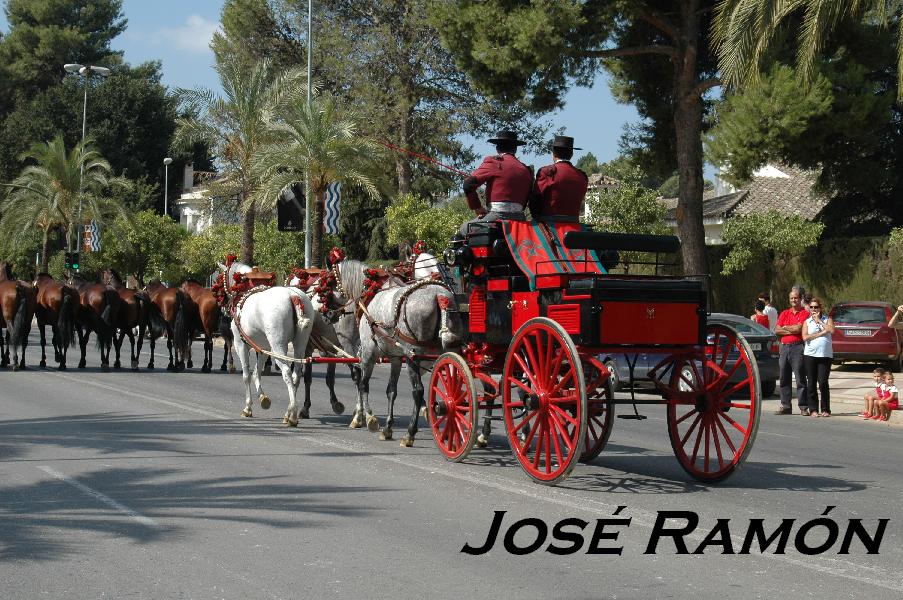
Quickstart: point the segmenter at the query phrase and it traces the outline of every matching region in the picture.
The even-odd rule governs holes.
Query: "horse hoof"
[[[121,368],[121,363],[118,361],[116,361],[113,366],[113,368],[118,370],[119,369]]]
[[[67,370],[67,368],[65,364],[59,364],[58,367],[58,371],[63,371]]]
[[[44,368],[46,368],[46,360],[44,360],[42,359],[39,364],[39,367]]]
[[[79,362],[78,367],[79,369],[83,369],[86,368],[86,362],[83,360]]]
[[[378,431],[379,427],[379,423],[378,418],[371,414],[367,416],[366,421],[367,427],[369,431],[374,432]]]
[[[393,440],[393,430],[390,428],[385,428],[380,432],[379,439],[383,441]]]
[[[309,410],[305,408],[302,408],[299,412],[299,418],[302,419],[308,419],[310,418],[309,414]]]
[[[478,435],[476,442],[476,446],[480,448],[485,448],[488,444],[488,440],[482,433]]]
[[[362,423],[359,417],[355,416],[351,421],[349,424],[349,428],[353,429],[357,429],[362,427]]]
[[[193,368],[193,363],[192,361],[188,361],[187,366],[189,369]]]
[[[237,372],[234,366],[230,366],[228,371],[230,375],[231,374],[235,374]]]
[[[167,371],[171,372],[175,372],[176,368],[171,364],[166,367]]]
[[[227,371],[227,367],[224,365],[222,365],[219,370],[222,372],[226,372]]]
[[[103,365],[101,365],[101,371],[104,372],[109,372],[110,370],[110,369],[109,365],[105,364]]]
[[[289,427],[295,427],[295,429],[298,425],[298,420],[294,420],[290,418],[286,418],[285,421],[285,425]]]
[[[242,411],[241,416],[244,417],[249,418],[253,416],[252,411],[251,409],[247,408]]]
[[[20,369],[19,365],[17,364],[13,364],[13,371],[19,371]]]
[[[400,447],[403,447],[408,448],[413,446],[414,442],[414,440],[407,435],[406,435],[401,439],[400,443]]]
[[[345,410],[345,405],[340,402],[336,401],[332,406],[334,413],[334,414],[339,415],[343,414]]]
[[[148,363],[148,364],[146,367],[147,370],[154,370],[154,364],[152,363]]]
[[[270,408],[271,404],[270,398],[265,394],[261,393],[259,398],[259,402],[262,409],[266,410]]]

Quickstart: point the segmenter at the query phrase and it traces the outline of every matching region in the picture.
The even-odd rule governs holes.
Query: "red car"
[[[856,361],[881,363],[895,372],[900,372],[903,355],[901,348],[901,333],[895,328],[886,326],[896,309],[890,303],[871,301],[860,302],[839,302],[832,310],[831,315],[834,320],[836,329],[832,339],[834,362]]]

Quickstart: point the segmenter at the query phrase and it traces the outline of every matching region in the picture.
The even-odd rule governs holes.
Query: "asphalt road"
[[[900,429],[846,418],[818,419],[773,416],[776,400],[766,401],[755,449],[737,474],[717,486],[703,486],[687,478],[670,451],[663,407],[639,407],[646,421],[617,420],[609,446],[593,464],[579,466],[564,484],[553,488],[532,484],[510,455],[500,424],[488,449],[475,451],[463,465],[442,459],[423,425],[413,449],[378,440],[375,433],[347,428],[348,415],[332,415],[321,373],[315,378],[312,417],[293,430],[279,424],[288,398],[280,377],[263,379],[274,406],[250,419],[239,418],[243,394],[239,375],[129,371],[101,373],[93,350],[86,370],[0,372],[0,598],[508,598],[900,598],[903,594],[903,538],[898,507],[903,497]],[[728,519],[733,550],[739,552],[751,519],[764,519],[766,532],[776,529],[784,519],[796,519],[785,553],[723,554],[725,540],[700,554],[677,555],[671,538],[662,539],[655,554],[645,554],[661,510],[697,512],[700,526],[685,539],[692,553],[720,519]],[[890,519],[878,554],[869,554],[854,542],[849,554],[838,554],[840,540],[822,555],[800,555],[793,542],[797,530],[829,507],[842,537],[850,519],[860,519],[873,532],[879,519]],[[550,528],[566,517],[589,522],[580,552],[561,556],[541,550],[522,556],[505,551],[501,540],[511,523],[524,518],[540,519]],[[622,546],[622,554],[586,554],[596,519],[609,519],[620,505],[630,522],[616,541],[601,540],[599,547]],[[484,556],[462,554],[463,545],[481,546],[497,511],[507,511],[497,545]],[[409,387],[403,372],[395,436],[400,438],[410,410]],[[384,411],[385,368],[378,368],[371,395],[374,407]],[[339,371],[338,392],[350,411],[355,397],[346,371]],[[536,538],[536,528],[523,527],[512,540],[521,547]],[[818,545],[815,529],[808,543]]]

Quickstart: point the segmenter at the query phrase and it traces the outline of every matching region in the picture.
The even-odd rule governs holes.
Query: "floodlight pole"
[[[305,262],[305,267],[308,268],[312,266],[312,257],[311,238],[313,232],[311,214],[312,205],[311,200],[310,173],[308,169],[305,179],[305,238],[304,242]],[[311,102],[312,47],[312,0],[308,0],[308,23],[307,68],[307,106],[308,112],[310,112]]]

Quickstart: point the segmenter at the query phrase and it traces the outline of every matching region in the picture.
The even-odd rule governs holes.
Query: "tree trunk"
[[[313,189],[312,193],[314,197],[311,203],[312,209],[311,215],[312,221],[311,226],[312,230],[311,249],[311,266],[318,269],[322,263],[323,253],[323,238],[324,234],[323,221],[323,195],[325,190],[318,185]]]
[[[698,46],[700,38],[700,17],[698,13],[698,0],[681,2],[680,40],[676,47],[678,52],[675,62],[675,97],[674,112],[679,188],[677,215],[678,233],[681,240],[684,274],[689,275],[703,275],[708,273],[702,210],[702,200],[704,185],[702,164],[703,156],[701,133],[703,104],[701,94],[696,91],[698,67]]]
[[[248,265],[254,265],[254,233],[256,213],[256,205],[252,202],[248,207],[244,214],[242,242],[241,255],[242,253],[242,262]],[[243,206],[245,198],[243,196],[242,201]]]
[[[410,161],[410,157],[400,152],[396,154],[396,168],[398,191],[399,196],[407,194],[411,192],[412,172]],[[410,126],[412,117],[411,103],[408,100],[404,99],[400,101],[399,129],[398,131],[400,147],[409,149],[412,143]]]
[[[42,246],[40,266],[40,272],[44,273],[48,272],[48,263],[49,261],[48,256],[50,243],[49,236],[49,229],[44,229],[42,233]]]

